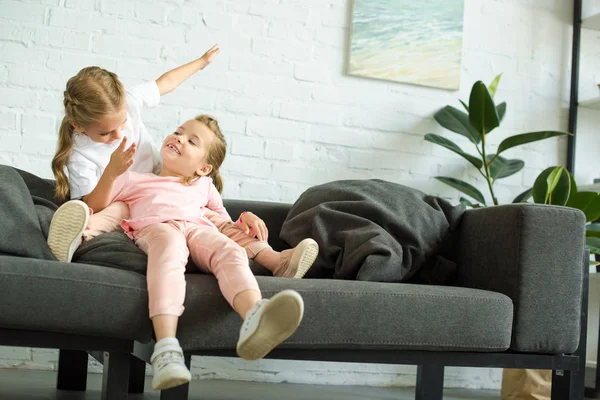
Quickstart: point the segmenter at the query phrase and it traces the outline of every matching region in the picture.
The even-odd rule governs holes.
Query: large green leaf
[[[565,205],[569,199],[570,191],[570,180],[569,175],[563,167],[550,167],[540,173],[537,177],[533,187],[533,197],[535,203],[546,204],[546,200],[550,198],[549,204],[558,205]],[[554,170],[561,171],[555,187],[551,194],[549,191],[548,178]]]
[[[482,135],[490,132],[494,129],[499,126],[500,123],[495,104],[490,93],[484,83],[480,81],[478,81],[473,85],[469,101],[469,123]]]
[[[518,195],[513,201],[513,203],[525,203],[532,195],[533,188],[530,188]]]
[[[586,226],[586,236],[589,237],[600,237],[600,223],[591,223],[587,225]]]
[[[587,232],[586,230],[586,237],[596,237],[600,238],[600,231],[592,231],[588,230]]]
[[[480,204],[471,202],[471,201],[464,197],[460,197],[459,202],[464,205],[473,208],[481,208],[481,206]]]
[[[594,221],[600,217],[600,195],[595,192],[577,192],[571,194],[565,206],[578,209],[584,212],[587,222]]]
[[[572,196],[576,193],[578,192],[577,184],[576,183],[574,177],[571,173],[569,173],[570,181],[570,195]]]
[[[547,189],[544,203],[548,204],[551,197],[554,193],[555,190],[564,171],[566,171],[564,167],[555,167],[550,173],[546,179]],[[570,181],[569,186],[570,188]],[[567,200],[568,202],[568,197]]]
[[[499,120],[501,123],[505,115],[507,106],[506,102],[501,102],[496,108],[498,115]]]
[[[502,75],[502,73],[496,76],[490,85],[488,89],[492,97],[494,97]]]
[[[469,124],[469,116],[465,113],[451,106],[446,106],[434,114],[434,118],[440,125],[449,130],[467,137],[472,143],[479,144],[481,141],[481,135]]]
[[[590,251],[591,253],[596,254],[600,254],[600,238],[594,237],[586,237],[586,246]]]
[[[489,166],[492,179],[499,179],[507,177],[513,175],[523,169],[525,164],[524,161],[516,159],[507,159],[500,156],[496,156],[495,154],[491,154],[486,156],[488,163],[493,160],[493,161]]]
[[[475,168],[480,169],[483,165],[482,160],[476,157],[464,152],[460,147],[453,142],[439,135],[433,134],[425,134],[425,140],[439,145],[448,149],[458,154],[464,158],[472,164]]]
[[[484,197],[478,189],[471,185],[463,181],[459,180],[455,178],[438,176],[434,179],[436,179],[446,184],[455,188],[473,198],[482,204],[486,205]]]
[[[539,132],[534,132],[516,135],[507,138],[500,143],[497,153],[499,154],[508,149],[517,146],[532,142],[541,140],[552,137],[567,135],[567,133],[558,131],[541,131]]]

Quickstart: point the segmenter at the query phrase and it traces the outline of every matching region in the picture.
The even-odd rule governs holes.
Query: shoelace
[[[262,304],[266,303],[269,300],[265,299],[262,299],[253,306],[248,312],[245,319],[243,324],[242,329],[245,332],[248,328],[249,322],[254,316],[257,312]]]
[[[179,352],[171,351],[167,351],[157,356],[154,362],[156,363],[156,368],[160,371],[165,368],[168,364],[175,363],[182,364],[182,357]]]

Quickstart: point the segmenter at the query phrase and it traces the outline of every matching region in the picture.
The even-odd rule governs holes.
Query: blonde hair
[[[68,80],[63,100],[65,114],[60,127],[57,149],[52,161],[52,170],[56,180],[55,197],[60,201],[64,201],[69,191],[68,179],[64,170],[71,153],[73,145],[74,124],[81,126],[86,126],[97,121],[106,115],[121,107],[125,101],[125,90],[117,75],[99,67],[94,66],[84,68],[76,75]]]
[[[209,176],[213,179],[213,183],[219,192],[222,193],[223,189],[223,181],[219,170],[224,161],[226,154],[227,144],[216,119],[208,115],[198,115],[193,119],[204,124],[215,134],[215,139],[212,144],[211,148],[207,157],[208,164],[212,165],[212,170]]]

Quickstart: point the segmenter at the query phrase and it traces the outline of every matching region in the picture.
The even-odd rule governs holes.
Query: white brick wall
[[[156,78],[163,72],[199,56],[216,41],[223,48],[215,63],[163,99],[163,105],[145,116],[151,134],[159,141],[180,123],[202,111],[218,116],[229,140],[230,153],[223,167],[227,197],[292,202],[309,186],[332,180],[354,178],[383,178],[456,200],[458,193],[430,178],[441,173],[471,179],[484,191],[485,185],[461,159],[421,140],[427,132],[444,133],[468,148],[468,144],[438,127],[431,115],[444,104],[458,105],[456,98],[467,99],[473,81],[480,79],[489,82],[497,73],[504,73],[497,99],[508,101],[508,113],[503,127],[489,137],[497,145],[505,136],[529,130],[565,129],[568,97],[571,3],[561,0],[465,0],[464,52],[460,91],[455,92],[345,76],[351,0],[209,0],[142,2],[127,0],[0,0],[0,157],[0,161],[51,178],[50,164],[61,114],[61,94],[67,79],[84,66],[95,64],[116,71],[127,84]],[[237,359],[194,359],[194,374],[200,377],[302,382],[403,385],[414,382],[414,368],[315,363],[264,361],[256,364]],[[510,156],[525,158],[528,167],[518,175],[497,185],[500,200],[505,202],[530,185],[541,168],[565,162],[565,140],[554,140],[513,151]],[[0,348],[0,367],[55,369],[56,351]],[[498,370],[451,369],[446,382],[454,386],[498,387]]]

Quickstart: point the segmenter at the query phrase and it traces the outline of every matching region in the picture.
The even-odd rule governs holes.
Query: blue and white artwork
[[[464,0],[354,0],[350,55],[349,59],[348,74],[448,89],[458,89],[460,82]]]

